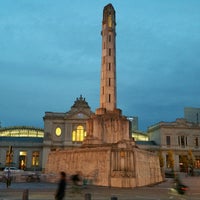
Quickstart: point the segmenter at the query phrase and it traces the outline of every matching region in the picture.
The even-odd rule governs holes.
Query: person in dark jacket
[[[62,171],[61,173],[60,171],[60,176],[61,176],[58,186],[58,188],[55,195],[55,200],[63,200],[65,196],[65,191],[67,183],[66,180],[66,173]]]

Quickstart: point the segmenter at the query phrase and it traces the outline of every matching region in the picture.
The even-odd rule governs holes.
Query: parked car
[[[6,172],[10,171],[12,174],[12,172],[15,173],[25,171],[20,169],[19,169],[15,167],[5,167],[4,170],[4,172]]]

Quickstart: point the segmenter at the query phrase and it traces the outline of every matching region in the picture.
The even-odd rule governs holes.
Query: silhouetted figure
[[[187,192],[188,187],[182,183],[181,179],[180,179],[179,175],[175,175],[175,180],[174,178],[175,184],[175,188],[179,194],[185,194],[186,190]]]
[[[83,184],[81,184],[82,182],[81,172],[76,172],[78,173],[73,175],[72,174],[71,179],[73,183],[73,185],[79,186]]]
[[[61,176],[58,186],[58,188],[55,195],[55,200],[63,200],[65,196],[65,191],[67,183],[66,180],[66,173],[62,171],[61,173],[60,171],[60,176]]]
[[[6,173],[6,183],[7,189],[11,184],[11,172],[8,168],[8,171]]]

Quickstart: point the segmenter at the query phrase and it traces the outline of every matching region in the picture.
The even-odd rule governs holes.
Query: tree
[[[174,171],[174,162],[173,151],[171,150],[169,150],[167,156],[168,157],[167,161],[167,165],[170,169],[171,168],[172,171]]]
[[[160,166],[162,169],[164,165],[164,160],[161,149],[158,153]]]
[[[188,158],[189,172],[192,176],[193,174],[193,173],[195,165],[195,159],[193,155],[192,150],[189,150],[188,153]]]

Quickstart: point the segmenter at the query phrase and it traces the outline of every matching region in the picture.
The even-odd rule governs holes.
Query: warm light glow
[[[56,135],[59,136],[61,135],[62,131],[60,127],[57,127],[56,130]]]
[[[149,140],[147,135],[142,134],[138,133],[133,133],[132,136],[133,137],[135,141],[148,141]]]
[[[9,129],[11,130],[7,129],[9,130],[4,130],[0,131],[0,137],[38,137],[42,138],[44,137],[44,133],[43,131],[26,129]]]
[[[32,165],[35,166],[39,166],[39,153],[40,152],[36,151],[32,153]]]
[[[20,156],[26,156],[28,154],[24,151],[20,151],[19,155],[20,153]]]
[[[74,142],[78,141],[76,142],[82,142],[83,141],[85,136],[86,136],[86,131],[84,131],[84,127],[80,125],[76,127],[78,128],[72,132],[72,141]]]
[[[112,27],[112,16],[110,14],[108,17],[108,26],[111,27]]]

